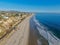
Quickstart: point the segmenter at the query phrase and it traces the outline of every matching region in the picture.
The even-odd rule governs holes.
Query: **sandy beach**
[[[10,35],[6,37],[4,37],[4,39],[0,41],[0,45],[28,45],[29,39],[29,22],[30,18],[34,15],[32,15],[27,17],[17,26],[17,28],[13,30],[12,34],[8,34]]]
[[[37,37],[36,33],[35,26],[33,26],[32,19],[30,21],[30,28],[29,35],[30,33],[29,40],[29,45],[38,45],[37,42]]]
[[[43,37],[41,36],[36,28],[36,25],[34,21],[33,22],[33,18],[31,18],[30,21],[30,29],[29,33],[30,31],[29,35],[30,33],[29,40],[29,45],[48,45],[48,41]]]
[[[26,17],[22,22],[18,24],[18,25],[9,35],[5,37],[1,40],[0,41],[0,45],[44,45],[48,45],[47,41],[40,35],[39,36],[39,32],[37,31],[35,26],[36,26],[32,20],[32,17],[33,15]],[[39,38],[40,40],[40,42],[39,43],[42,43],[40,44],[38,44],[38,42]]]

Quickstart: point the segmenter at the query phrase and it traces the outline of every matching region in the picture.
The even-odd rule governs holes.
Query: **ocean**
[[[37,28],[37,30],[39,30],[40,34],[45,38],[50,41],[49,42],[53,43],[53,45],[57,45],[58,44],[59,45],[60,43],[59,41],[60,41],[60,13],[37,13],[34,15],[34,19],[33,19],[36,24],[36,28]],[[59,44],[58,44],[59,43]],[[51,45],[52,45],[52,44]]]

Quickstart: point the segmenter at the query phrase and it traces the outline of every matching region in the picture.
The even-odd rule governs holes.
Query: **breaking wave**
[[[59,45],[60,41],[60,39],[58,39],[55,35],[54,36],[52,32],[48,31],[48,28],[46,27],[37,20],[35,16],[33,18],[34,23],[35,22],[37,30],[38,30],[40,35],[42,35],[47,41],[48,39],[48,41],[50,45],[54,44],[52,45],[57,45],[58,44]]]

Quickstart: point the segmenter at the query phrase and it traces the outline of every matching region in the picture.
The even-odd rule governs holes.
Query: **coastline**
[[[48,41],[43,37],[41,36],[36,28],[36,25],[34,21],[33,20],[33,16],[30,20],[30,36],[29,41],[29,45],[48,45]]]
[[[28,45],[29,32],[29,21],[30,19],[33,15],[26,17],[17,27],[15,32],[15,28],[14,30],[11,35],[10,33],[9,36],[5,37],[1,42],[0,40],[0,45]]]
[[[33,19],[30,19],[30,27],[29,36],[30,34],[29,39],[29,45],[38,45],[37,42],[37,37],[36,33],[35,26],[33,28],[33,25],[31,24],[33,24],[31,20]],[[35,31],[34,32],[34,30],[35,30]]]

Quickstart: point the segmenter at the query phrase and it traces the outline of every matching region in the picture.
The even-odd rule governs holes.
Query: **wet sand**
[[[30,21],[30,32],[29,41],[29,45],[37,45],[37,38],[36,31],[33,26],[31,20]]]
[[[36,30],[36,26],[31,17],[30,22],[30,32],[29,41],[29,45],[44,45],[48,45],[48,41],[40,35],[37,29]],[[38,42],[39,39],[40,42]],[[38,44],[38,43],[39,43],[40,44]]]

